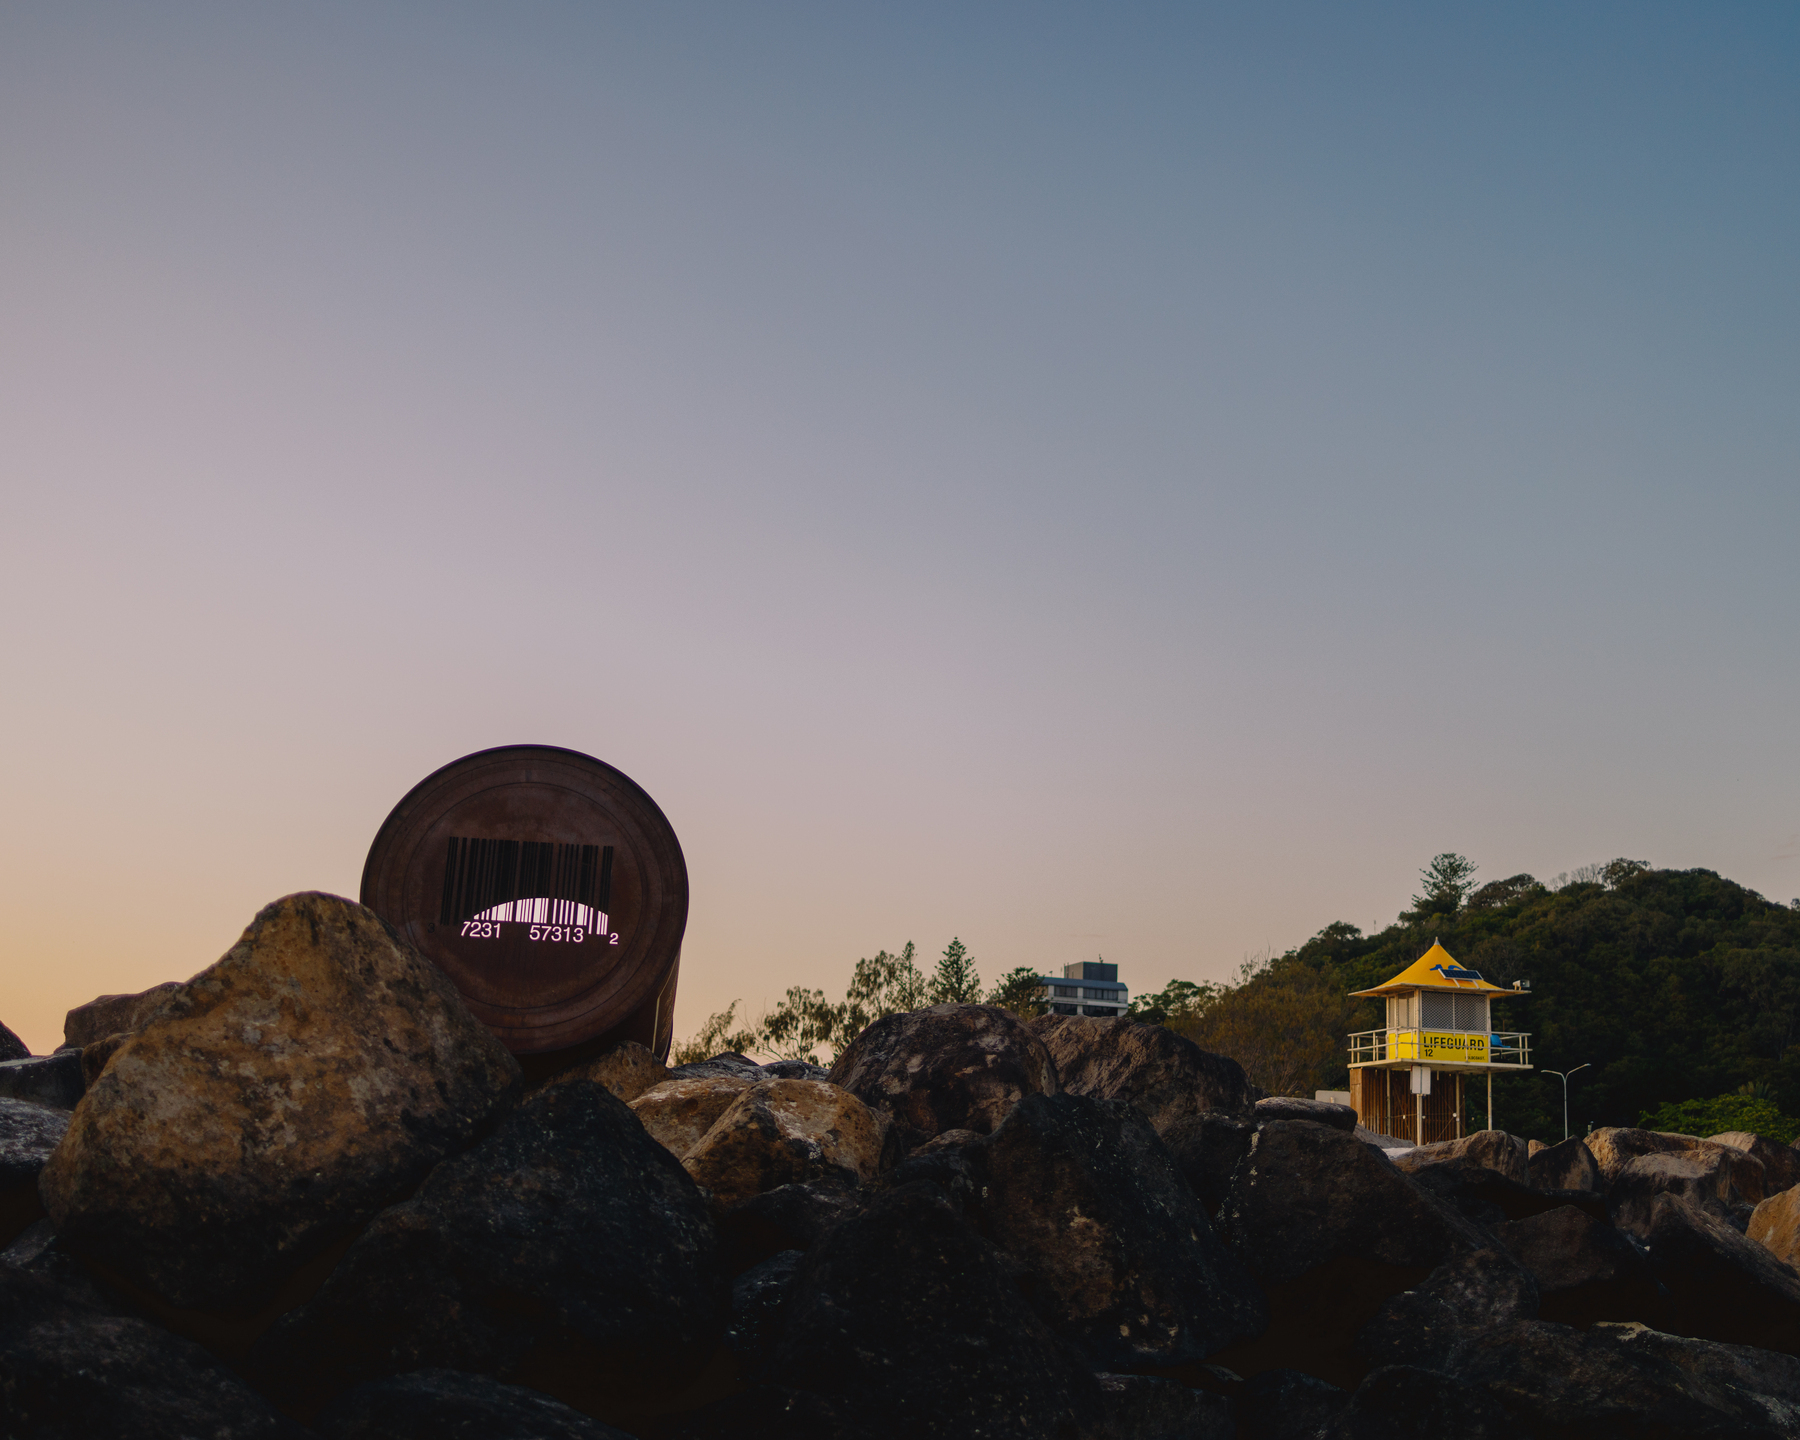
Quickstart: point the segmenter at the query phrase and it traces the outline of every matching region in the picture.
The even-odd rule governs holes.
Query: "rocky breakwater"
[[[39,1169],[46,1210],[0,1257],[0,1433],[18,1437],[229,1436],[378,1440],[430,1435],[728,1440],[782,1437],[1176,1440],[1413,1434],[1791,1437],[1800,1425],[1800,1363],[1787,1325],[1798,1275],[1764,1243],[1794,1231],[1792,1191],[1764,1194],[1747,1236],[1732,1220],[1746,1190],[1780,1170],[1753,1136],[1716,1146],[1757,1161],[1727,1193],[1639,1177],[1615,1206],[1610,1180],[1661,1143],[1624,1136],[1537,1151],[1494,1131],[1392,1161],[1337,1107],[1258,1095],[1235,1064],[1160,1028],[1125,1021],[1025,1022],[986,1006],[946,1006],[880,1019],[826,1071],[729,1055],[675,1070],[627,1045],[524,1092],[518,1071],[432,969],[365,910],[326,896],[296,896],[267,909],[219,965],[135,1008],[113,1001],[88,1013],[108,1048],[74,1114],[0,1112],[23,1174]],[[1732,1296],[1730,1317],[1694,1298],[1710,1285]]]

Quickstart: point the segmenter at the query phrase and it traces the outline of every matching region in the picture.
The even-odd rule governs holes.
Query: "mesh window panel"
[[[1487,1029],[1486,1003],[1485,997],[1473,995],[1459,995],[1451,997],[1455,1003],[1455,1028],[1460,1031],[1481,1032]]]
[[[1421,1002],[1421,1026],[1426,1029],[1443,1031],[1455,1028],[1455,1002],[1459,997],[1448,994],[1424,993],[1419,997]]]

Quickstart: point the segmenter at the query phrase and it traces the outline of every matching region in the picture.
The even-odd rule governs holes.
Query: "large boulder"
[[[831,1179],[852,1185],[875,1177],[883,1153],[884,1127],[876,1115],[850,1092],[832,1084],[805,1079],[765,1079],[745,1089],[684,1157],[683,1164],[720,1206],[729,1206],[785,1185]]]
[[[1244,1376],[1275,1368],[1298,1368],[1330,1383],[1353,1389],[1370,1367],[1352,1345],[1356,1335],[1388,1298],[1417,1285],[1458,1249],[1481,1249],[1492,1243],[1480,1228],[1417,1186],[1372,1147],[1340,1130],[1304,1121],[1274,1121],[1260,1127],[1235,1170],[1216,1222],[1221,1237],[1243,1259],[1269,1295],[1271,1323],[1262,1338],[1231,1347],[1212,1359]]]
[[[1062,1090],[1096,1098],[1125,1100],[1141,1111],[1159,1132],[1183,1117],[1209,1112],[1249,1117],[1253,1102],[1251,1088],[1237,1061],[1210,1053],[1163,1026],[1130,1020],[1048,1015],[1031,1021],[1031,1027],[1047,1046]]]
[[[1676,1196],[1722,1217],[1728,1216],[1734,1191],[1734,1165],[1725,1146],[1704,1150],[1647,1154],[1634,1157],[1616,1173],[1609,1184],[1608,1199],[1616,1225],[1642,1237],[1646,1235],[1657,1200],[1664,1195]]]
[[[281,1320],[258,1344],[254,1365],[274,1391],[299,1406],[388,1375],[429,1368],[462,1369],[540,1388],[589,1413],[652,1393],[690,1372],[719,1340],[728,1312],[728,1291],[715,1230],[701,1194],[679,1162],[646,1134],[628,1108],[596,1082],[574,1081],[545,1088],[510,1113],[487,1140],[433,1169],[414,1197],[382,1212],[356,1240],[313,1300]]]
[[[600,1055],[552,1078],[548,1083],[559,1083],[570,1080],[583,1079],[600,1083],[623,1102],[630,1104],[649,1090],[671,1079],[671,1070],[649,1049],[636,1041],[626,1041],[605,1051]]]
[[[1421,1285],[1389,1298],[1356,1338],[1356,1350],[1374,1366],[1419,1365],[1455,1370],[1466,1355],[1482,1347],[1494,1332],[1517,1321],[1537,1318],[1539,1299],[1536,1283],[1530,1272],[1502,1248],[1458,1252],[1436,1268]]]
[[[785,1250],[807,1250],[830,1228],[862,1211],[867,1199],[858,1192],[827,1183],[792,1183],[774,1188],[728,1210],[718,1221],[729,1273],[739,1274]]]
[[[1413,1173],[1437,1164],[1476,1167],[1496,1172],[1517,1183],[1524,1184],[1528,1180],[1527,1142],[1504,1131],[1484,1130],[1459,1139],[1422,1145],[1395,1155],[1394,1162],[1403,1172]]]
[[[83,1049],[114,1034],[132,1035],[144,1028],[166,1002],[186,989],[180,982],[165,982],[138,993],[103,995],[67,1012],[64,1027],[64,1044]]]
[[[944,1440],[1071,1440],[1094,1434],[1104,1407],[1099,1388],[1081,1354],[1055,1337],[1016,1289],[1011,1263],[969,1227],[937,1186],[921,1181],[885,1192],[865,1212],[829,1230],[805,1257],[792,1283],[770,1369],[782,1382],[840,1403],[881,1437],[940,1437]]]
[[[1379,1155],[1347,1133],[1309,1122],[1280,1120],[1260,1127],[1235,1171],[1221,1211],[1221,1235],[1265,1285],[1281,1285],[1340,1257],[1354,1257],[1397,1267],[1430,1271],[1460,1246],[1483,1248],[1483,1235],[1449,1209],[1430,1198]]]
[[[0,1434],[24,1440],[117,1436],[140,1440],[193,1440],[197,1437],[229,1437],[233,1440],[303,1440],[303,1432],[199,1345],[175,1336],[143,1320],[97,1304],[91,1287],[62,1285],[52,1277],[9,1264],[0,1264]]]
[[[1231,1177],[1239,1161],[1247,1154],[1255,1129],[1254,1123],[1231,1116],[1204,1114],[1184,1117],[1170,1124],[1161,1134],[1165,1146],[1209,1218],[1216,1216],[1229,1188]]]
[[[1709,1137],[1712,1143],[1724,1145],[1753,1157],[1763,1168],[1763,1199],[1800,1184],[1800,1151],[1792,1146],[1756,1133],[1739,1131],[1722,1133]]]
[[[80,1102],[86,1087],[81,1053],[73,1050],[60,1050],[52,1054],[0,1062],[0,1096],[70,1111]]]
[[[318,1416],[313,1427],[322,1440],[632,1440],[625,1433],[591,1419],[537,1391],[454,1370],[437,1369],[420,1371],[365,1384],[338,1398]]]
[[[676,1080],[702,1079],[724,1077],[742,1078],[752,1082],[765,1078],[762,1066],[748,1057],[737,1052],[724,1052],[708,1059],[677,1065],[670,1070],[670,1078]]]
[[[13,1032],[3,1024],[0,1024],[0,1062],[29,1058],[31,1053],[28,1046]]]
[[[1651,1155],[1676,1155],[1707,1164],[1720,1163],[1726,1172],[1730,1189],[1724,1199],[1729,1204],[1740,1200],[1754,1205],[1766,1194],[1761,1162],[1743,1150],[1691,1136],[1623,1127],[1603,1127],[1583,1137],[1609,1187],[1632,1160]],[[1724,1157],[1715,1163],[1713,1157]]]
[[[1257,1121],[1284,1119],[1309,1120],[1353,1133],[1357,1125],[1356,1111],[1350,1106],[1334,1102],[1286,1096],[1272,1096],[1254,1101],[1253,1114]]]
[[[1748,1238],[1761,1244],[1785,1264],[1800,1269],[1800,1185],[1764,1199],[1753,1211],[1746,1233]]]
[[[1344,1408],[1318,1432],[1319,1440],[1440,1440],[1449,1435],[1461,1440],[1531,1440],[1531,1432],[1522,1431],[1515,1413],[1503,1402],[1472,1389],[1455,1376],[1422,1365],[1396,1364],[1375,1369],[1359,1385]]]
[[[1100,1369],[1179,1365],[1260,1333],[1268,1321],[1263,1295],[1238,1259],[1219,1242],[1202,1208],[1146,1119],[1128,1103],[1066,1094],[1027,1097],[991,1136],[966,1147],[981,1179],[981,1231],[1027,1269],[1034,1306],[1057,1333],[1077,1344]]]
[[[1312,1440],[1346,1408],[1351,1393],[1295,1368],[1266,1370],[1237,1388],[1230,1401],[1241,1440]]]
[[[1535,1189],[1546,1191],[1579,1191],[1598,1192],[1604,1189],[1605,1183],[1593,1154],[1580,1137],[1570,1137],[1554,1145],[1540,1146],[1532,1151],[1527,1160],[1527,1182]]]
[[[334,896],[302,893],[274,903],[258,915],[231,951],[162,1004],[155,1019],[121,1048],[79,1108],[39,1181],[44,1202],[68,1243],[177,1306],[223,1306],[270,1285],[367,1219],[443,1157],[465,1148],[519,1093],[519,1069],[509,1054],[465,1008],[448,980],[372,911]]]
[[[45,1215],[38,1192],[38,1176],[68,1128],[69,1113],[9,1098],[0,1098],[0,1247],[10,1244],[18,1234]]]
[[[1044,1042],[1013,1014],[995,1006],[946,1004],[880,1018],[860,1033],[834,1062],[829,1079],[891,1119],[905,1150],[953,1128],[990,1134],[1026,1095],[1058,1093],[1058,1071]]]
[[[678,1158],[685,1156],[755,1081],[739,1075],[715,1075],[672,1079],[648,1089],[629,1104],[648,1134]]]
[[[1484,1168],[1448,1163],[1424,1167],[1411,1175],[1414,1183],[1477,1223],[1489,1227],[1542,1214],[1566,1205],[1573,1205],[1598,1220],[1607,1221],[1609,1212],[1604,1197],[1585,1191],[1541,1191]]]
[[[161,1004],[153,1021],[124,1045],[85,1099],[40,1180],[43,1201],[67,1241],[136,1284],[184,1308],[225,1305],[270,1284],[372,1216],[443,1157],[465,1147],[518,1095],[518,1065],[459,1000],[451,982],[370,910],[332,895],[292,895],[265,908],[230,951]]]
[[[1800,1357],[1800,1274],[1722,1219],[1673,1194],[1659,1195],[1643,1233],[1651,1266],[1671,1297],[1671,1329],[1679,1333],[1736,1345],[1751,1345]]]
[[[1518,1418],[1514,1437],[1631,1437],[1643,1440],[1792,1440],[1800,1413],[1800,1361],[1767,1351],[1673,1336],[1643,1326],[1602,1324],[1583,1331],[1540,1320],[1519,1322],[1499,1332],[1463,1362],[1458,1377],[1468,1389],[1506,1404]]]
[[[1221,1396],[1194,1389],[1172,1378],[1142,1374],[1099,1373],[1096,1377],[1100,1386],[1104,1411],[1101,1432],[1106,1440],[1233,1440],[1237,1432],[1230,1402]]]
[[[1494,1230],[1501,1243],[1532,1274],[1538,1286],[1540,1318],[1583,1328],[1603,1320],[1666,1326],[1669,1298],[1641,1250],[1609,1223],[1572,1205],[1562,1205],[1541,1214],[1499,1224]]]

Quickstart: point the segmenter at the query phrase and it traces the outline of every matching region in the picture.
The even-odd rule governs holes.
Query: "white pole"
[[[1493,1130],[1493,1107],[1492,1072],[1488,1070],[1486,1074],[1487,1106],[1487,1126],[1488,1130]]]

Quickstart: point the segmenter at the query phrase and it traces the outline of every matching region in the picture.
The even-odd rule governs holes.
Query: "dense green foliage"
[[[1384,1024],[1379,1001],[1352,1001],[1339,1013],[1343,995],[1390,979],[1439,939],[1455,958],[1502,986],[1528,981],[1530,996],[1496,1001],[1496,1028],[1530,1032],[1534,1073],[1495,1079],[1495,1123],[1513,1132],[1550,1140],[1561,1137],[1562,1083],[1542,1071],[1590,1064],[1569,1083],[1570,1127],[1577,1134],[1593,1125],[1632,1125],[1656,1107],[1760,1083],[1784,1114],[1800,1114],[1800,909],[1774,903],[1708,870],[1656,870],[1629,860],[1588,868],[1555,890],[1524,874],[1458,893],[1469,878],[1439,856],[1416,907],[1377,935],[1340,922],[1247,975],[1235,986],[1172,987],[1138,1002],[1144,1010],[1164,1008],[1171,1026],[1242,1060],[1257,1083],[1292,1094],[1348,1087],[1343,1033]],[[1321,1054],[1322,1037],[1332,1036],[1331,1058],[1282,1075],[1279,1063],[1299,1035],[1308,1054]],[[1254,1043],[1270,1026],[1257,1015],[1280,1011],[1284,1032]],[[1471,1116],[1481,1119],[1480,1086],[1471,1085]]]
[[[1751,1132],[1789,1144],[1800,1137],[1800,1121],[1783,1114],[1774,1100],[1733,1092],[1713,1099],[1668,1103],[1639,1117],[1639,1124],[1643,1128],[1704,1137],[1734,1131]]]

